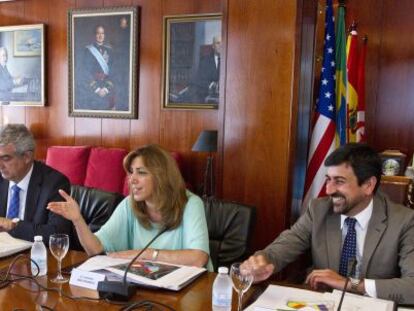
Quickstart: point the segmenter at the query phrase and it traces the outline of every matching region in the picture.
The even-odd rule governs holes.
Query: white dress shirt
[[[19,212],[18,217],[20,220],[24,220],[25,209],[26,205],[26,201],[29,183],[33,170],[33,165],[32,165],[29,171],[25,176],[17,185],[20,189],[19,194]],[[7,213],[8,211],[12,192],[11,188],[16,184],[12,181],[9,181],[8,197],[7,208]]]
[[[372,198],[367,207],[363,211],[352,217],[356,219],[356,223],[355,225],[357,245],[356,256],[357,263],[355,271],[355,277],[358,278],[360,277],[361,268],[363,252],[364,244],[368,228],[369,221],[371,217],[373,210],[373,201]],[[372,297],[377,298],[375,280],[369,279],[364,279],[364,284],[367,295]],[[345,223],[345,219],[349,216],[341,215],[342,244],[344,242],[347,231],[347,226]]]

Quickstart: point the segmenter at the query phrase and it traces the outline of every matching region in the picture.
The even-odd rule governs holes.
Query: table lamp
[[[213,171],[214,171],[213,162],[213,153],[217,151],[217,130],[203,130],[199,135],[197,139],[192,148],[192,151],[199,152],[209,152],[207,159],[206,167],[204,173],[204,177],[202,197],[207,198],[210,196],[214,196],[215,191]]]

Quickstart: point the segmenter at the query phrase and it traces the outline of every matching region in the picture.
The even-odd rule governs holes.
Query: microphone
[[[126,268],[125,271],[122,282],[116,281],[104,281],[98,282],[98,287],[99,297],[111,300],[120,301],[126,301],[130,299],[134,295],[136,291],[136,286],[127,281],[127,274],[130,269],[132,265],[141,254],[161,235],[169,229],[168,227],[164,227],[157,235],[144,246],[141,250],[130,262]]]
[[[338,305],[337,311],[341,311],[343,301],[344,297],[349,281],[349,277],[354,274],[357,262],[356,258],[354,257],[355,258],[351,258],[348,260],[347,271],[346,279],[344,287],[342,291],[342,292],[339,304]]]

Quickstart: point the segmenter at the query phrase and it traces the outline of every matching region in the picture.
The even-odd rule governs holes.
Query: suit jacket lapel
[[[36,212],[35,210],[37,207],[37,203],[40,191],[42,180],[42,175],[40,174],[40,170],[38,162],[34,162],[34,165],[32,174],[29,183],[27,195],[26,199],[25,214],[24,219],[29,221],[33,221],[33,218]]]
[[[366,273],[368,267],[373,254],[381,238],[384,233],[387,226],[386,219],[387,221],[386,207],[384,203],[378,196],[374,196],[373,206],[373,210],[371,218],[369,222],[366,236],[364,244],[363,255],[361,269],[361,277],[365,277]]]
[[[0,217],[6,217],[7,210],[7,206],[8,194],[9,183],[7,180],[3,179],[2,179],[0,183]]]
[[[327,243],[328,255],[328,266],[335,271],[339,271],[340,257],[342,241],[342,234],[340,228],[340,216],[335,214],[331,210],[327,218],[326,239]]]

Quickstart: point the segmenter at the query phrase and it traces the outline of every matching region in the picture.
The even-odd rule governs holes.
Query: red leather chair
[[[124,183],[126,174],[123,168],[123,159],[128,153],[125,149],[115,148],[104,148],[96,147],[91,149],[87,167],[84,185],[88,187],[96,188],[111,192],[123,193],[124,187]]]

